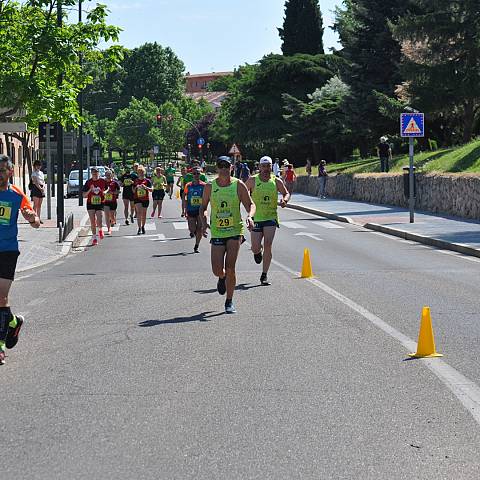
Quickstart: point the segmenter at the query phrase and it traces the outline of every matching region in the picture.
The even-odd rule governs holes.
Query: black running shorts
[[[5,251],[0,253],[0,278],[13,281],[14,279],[15,273],[19,252],[17,251]]]

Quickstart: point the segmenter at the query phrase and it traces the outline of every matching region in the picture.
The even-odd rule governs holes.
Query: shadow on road
[[[180,323],[209,321],[209,319],[220,316],[225,315],[224,311],[220,313],[215,313],[212,311],[210,311],[199,313],[190,317],[176,317],[171,319],[161,320],[146,320],[139,323],[138,326],[143,328],[156,326],[168,324],[176,324]]]
[[[239,290],[244,291],[254,288],[262,287],[263,286],[259,284],[257,285],[252,285],[243,283],[236,285],[236,286],[235,290]],[[194,290],[194,293],[205,294],[209,294],[218,292],[216,288],[212,288],[210,289]]]
[[[160,254],[152,255],[152,258],[174,257],[183,256],[193,255],[196,253],[192,252],[179,252],[177,253],[168,254],[164,254],[158,255]]]

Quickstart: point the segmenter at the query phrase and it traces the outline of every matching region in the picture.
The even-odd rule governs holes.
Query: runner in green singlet
[[[278,192],[282,195],[280,206],[284,209],[291,196],[280,178],[275,177],[272,172],[272,159],[266,155],[260,159],[259,164],[260,173],[249,178],[246,183],[248,189],[256,206],[256,210],[254,218],[254,227],[251,233],[251,238],[252,250],[254,254],[254,259],[257,264],[261,264],[263,256],[263,267],[260,279],[261,285],[269,285],[267,277],[272,258],[272,246],[276,231],[279,226],[277,210]],[[263,255],[262,254],[262,238],[263,240]]]
[[[218,158],[217,165],[218,177],[210,184],[205,185],[199,216],[203,223],[203,231],[206,232],[207,226],[206,214],[209,203],[211,203],[210,227],[211,231],[211,261],[213,274],[218,277],[217,290],[222,295],[226,293],[225,313],[236,313],[233,303],[233,296],[236,284],[236,276],[235,267],[240,247],[244,240],[243,233],[243,224],[240,209],[240,202],[248,213],[246,220],[247,229],[251,230],[254,226],[252,218],[255,213],[255,205],[244,183],[231,176],[231,161],[229,157],[223,156]]]
[[[170,200],[172,198],[174,185],[174,179],[176,171],[176,170],[173,165],[173,163],[170,163],[168,167],[166,168],[165,172],[167,184],[167,192],[169,196]]]
[[[165,189],[167,182],[166,178],[163,174],[161,167],[157,166],[154,173],[151,178],[151,180],[153,187],[152,197],[153,203],[153,210],[151,214],[152,219],[155,215],[155,212],[158,206],[158,218],[161,218],[162,206],[165,195]]]

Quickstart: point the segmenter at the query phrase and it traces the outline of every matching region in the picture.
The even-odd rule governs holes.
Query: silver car
[[[79,195],[79,170],[72,170],[69,175],[67,183],[66,196],[68,198]],[[83,170],[83,183],[85,183],[91,175],[91,166],[90,168],[90,176],[88,170]],[[97,168],[99,172],[99,177],[104,178],[105,176],[105,166],[99,166],[95,168]]]

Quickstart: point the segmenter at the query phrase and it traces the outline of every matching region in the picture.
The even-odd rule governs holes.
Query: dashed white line
[[[288,221],[283,221],[282,223],[281,221],[281,226],[292,229],[299,229],[308,228],[296,222]]]
[[[188,229],[188,223],[186,222],[173,222],[173,225],[176,230],[184,230]]]
[[[343,229],[346,228],[342,226],[329,221],[314,221],[310,223],[312,223],[321,227],[329,229]]]

